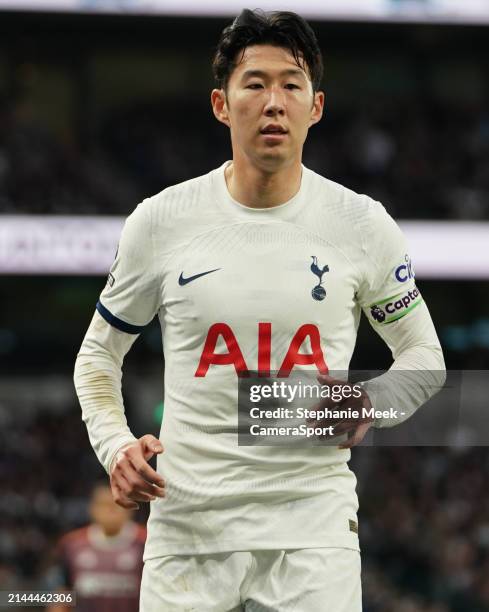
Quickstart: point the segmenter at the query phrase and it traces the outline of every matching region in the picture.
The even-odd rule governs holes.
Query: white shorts
[[[212,612],[361,612],[360,552],[354,550],[333,548],[314,548],[312,549],[251,551],[189,556],[168,556],[150,559],[145,562],[141,586],[140,612],[181,612],[185,611]]]

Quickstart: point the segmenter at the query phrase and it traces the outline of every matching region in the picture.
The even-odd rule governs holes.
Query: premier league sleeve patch
[[[380,324],[388,324],[398,320],[403,317],[419,305],[422,301],[422,297],[418,289],[414,287],[387,298],[379,300],[372,304],[368,308],[368,315],[373,322]]]

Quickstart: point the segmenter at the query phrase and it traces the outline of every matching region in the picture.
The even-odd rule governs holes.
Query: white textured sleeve
[[[123,332],[108,324],[96,311],[78,353],[75,366],[74,379],[75,386],[82,410],[82,417],[87,427],[90,442],[99,460],[108,473],[113,458],[118,450],[126,444],[136,440],[128,427],[125,415],[121,390],[122,366],[124,357],[138,336]]]
[[[424,302],[406,316],[387,326],[375,326],[376,330],[392,351],[394,362],[389,371],[364,385],[375,410],[385,411],[396,410],[397,414],[396,418],[377,418],[374,423],[376,427],[390,427],[401,423],[407,419],[439,390],[443,387],[446,378],[445,365],[442,350],[426,304]]]
[[[446,376],[442,350],[428,309],[415,282],[413,267],[405,238],[399,227],[378,202],[370,201],[370,221],[366,230],[361,236],[363,251],[365,273],[357,297],[371,325],[390,348],[395,363],[387,373],[368,382],[365,386],[374,408],[381,411],[398,410],[397,418],[380,418],[375,420],[375,427],[387,427],[402,423],[443,386]]]
[[[121,392],[122,366],[124,357],[144,327],[153,319],[161,304],[161,284],[153,249],[152,204],[150,199],[142,202],[127,219],[120,238],[118,251],[110,272],[107,284],[101,294],[97,309],[84,339],[76,361],[74,381],[91,444],[104,468],[109,472],[113,457],[123,445],[136,441],[127,424]]]
[[[108,281],[100,296],[97,309],[103,318],[111,325],[121,331],[138,335],[154,317],[161,305],[161,281],[160,276],[161,260],[155,256],[153,245],[152,200],[148,199],[139,204],[126,220],[121,235],[117,253],[109,274]]]

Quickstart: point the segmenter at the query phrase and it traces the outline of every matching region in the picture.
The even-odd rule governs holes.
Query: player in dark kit
[[[139,608],[139,595],[143,561],[143,552],[146,535],[146,529],[130,520],[131,512],[115,504],[112,498],[110,487],[101,484],[96,486],[91,496],[90,509],[91,524],[66,534],[59,542],[56,552],[56,561],[50,572],[51,578],[51,586],[76,591],[76,610],[80,612],[137,612]],[[48,612],[66,612],[73,609],[62,605],[54,605],[47,608]]]

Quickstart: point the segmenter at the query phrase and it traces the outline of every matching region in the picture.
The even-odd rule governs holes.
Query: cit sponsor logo
[[[403,283],[415,277],[414,270],[411,260],[407,253],[404,258],[405,262],[397,267],[394,272],[395,277],[398,282]]]
[[[382,305],[374,304],[370,307],[370,313],[373,319],[379,323],[388,323],[398,319],[403,316],[416,305],[421,302],[421,297],[418,289],[416,287],[412,290],[408,290],[405,294],[400,294],[396,296]]]
[[[315,256],[311,256],[313,262],[310,267],[311,271],[318,277],[319,281],[317,285],[312,288],[311,294],[314,300],[321,301],[325,299],[326,295],[326,289],[322,285],[322,278],[325,273],[329,271],[329,267],[330,266],[326,265],[321,268],[318,264],[318,258]]]

